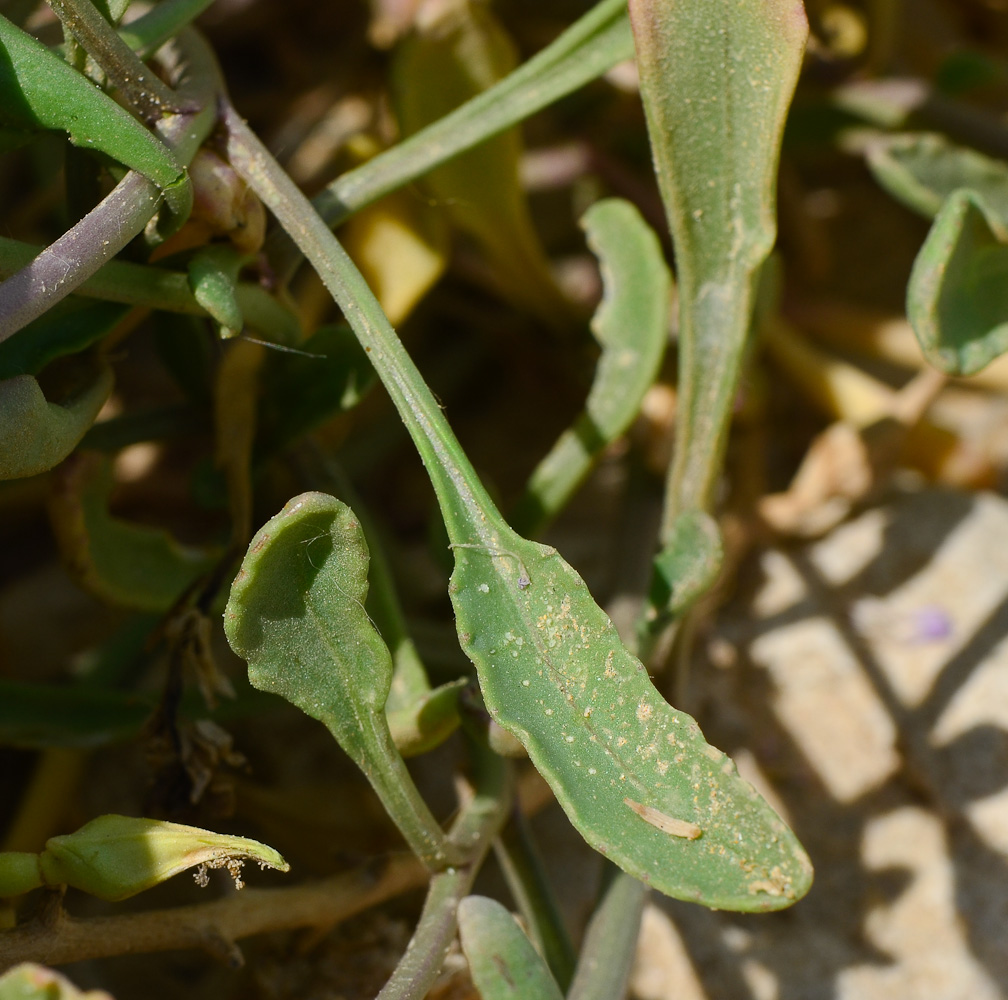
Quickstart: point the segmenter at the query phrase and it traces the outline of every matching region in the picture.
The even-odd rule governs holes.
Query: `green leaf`
[[[928,361],[939,369],[953,375],[972,375],[1008,349],[1008,232],[1004,223],[989,211],[981,196],[969,189],[955,191],[941,208],[913,266],[907,292],[907,315]]]
[[[111,995],[101,990],[79,991],[71,981],[53,970],[33,963],[22,963],[10,969],[0,976],[0,1000],[113,1000]]]
[[[548,262],[534,228],[519,174],[522,146],[519,131],[512,129],[495,135],[473,149],[434,169],[424,179],[424,185],[460,228],[472,235],[486,254],[494,279],[511,300],[522,305],[554,326],[569,309],[553,279]],[[407,136],[438,120],[507,76],[518,65],[514,44],[486,6],[466,0],[454,0],[429,24],[424,24],[398,47],[391,79],[394,101],[403,134]]]
[[[290,868],[275,850],[256,841],[241,837],[221,834],[159,820],[111,815],[98,816],[72,834],[50,838],[40,855],[0,854],[0,884],[6,894],[17,894],[42,885],[53,887],[63,885],[76,888],[107,901],[120,901],[150,888],[187,869],[201,865],[209,868],[228,867],[237,881],[241,862],[247,860],[285,872]],[[15,885],[12,873],[20,873],[23,885]],[[35,857],[34,871],[25,862],[26,857]]]
[[[249,663],[249,679],[254,687],[278,694],[324,724],[364,773],[415,852],[431,864],[441,865],[445,859],[444,834],[421,799],[394,744],[384,710],[392,679],[392,656],[365,611],[369,554],[362,530],[350,507],[322,493],[307,493],[293,499],[256,533],[234,582],[224,617],[225,632],[233,650]]]
[[[78,295],[127,304],[141,305],[155,309],[203,316],[205,311],[191,291],[187,274],[158,267],[114,260],[105,264],[74,290]],[[291,345],[299,343],[302,337],[299,321],[292,311],[282,304],[265,289],[251,282],[236,285],[235,293],[239,307],[244,315],[249,317],[249,325],[276,343]],[[0,275],[5,276],[29,264],[44,248],[0,236]]]
[[[83,588],[113,605],[147,611],[164,611],[170,608],[192,582],[214,565],[216,553],[181,545],[165,531],[130,523],[110,515],[107,502],[113,486],[111,459],[94,453],[82,453],[64,469],[49,504],[53,531],[69,570]]]
[[[946,199],[959,189],[968,188],[983,202],[987,212],[1008,226],[1008,165],[971,149],[956,145],[942,135],[926,134],[904,134],[880,140],[870,145],[867,152],[867,162],[876,180],[893,197],[911,209],[930,219],[937,215]]]
[[[81,351],[104,337],[129,312],[128,307],[110,303],[90,303],[71,298],[63,302],[0,344],[0,380],[24,374],[37,375],[51,360]]]
[[[210,245],[199,250],[191,259],[188,266],[189,283],[196,300],[222,327],[221,334],[226,337],[237,335],[244,327],[244,318],[236,293],[238,275],[246,257],[227,245]]]
[[[649,604],[652,614],[679,616],[713,585],[720,571],[723,558],[723,549],[719,528],[713,518],[701,511],[686,511],[673,522],[671,535],[655,559]]]
[[[808,27],[800,0],[716,0],[706,3],[629,0],[642,94],[658,180],[675,247],[680,309],[680,378],[675,460],[670,475],[663,534],[667,537],[674,519],[686,509],[708,510],[714,496],[751,318],[754,286],[759,269],[774,245],[776,233],[775,187],[780,143],[786,114],[799,72]]]
[[[147,177],[163,190],[173,214],[182,218],[187,217],[192,201],[192,191],[184,168],[172,151],[154,134],[56,54],[0,14],[0,119],[6,124],[24,128],[66,131],[75,145],[101,151]]]
[[[162,0],[144,14],[119,29],[119,35],[129,46],[145,58],[151,55],[166,42],[207,9],[214,0]]]
[[[811,884],[812,868],[797,839],[763,799],[739,777],[730,759],[706,743],[694,720],[663,702],[641,663],[623,645],[610,619],[595,603],[580,577],[553,549],[521,538],[505,523],[472,468],[437,403],[362,278],[328,227],[230,105],[223,105],[229,159],[297,241],[345,313],[375,365],[417,447],[435,488],[457,562],[449,585],[462,646],[476,666],[487,706],[496,721],[516,734],[585,839],[627,871],[667,894],[721,908],[757,910],[782,908],[805,893]],[[292,565],[277,582],[295,591],[287,600],[294,615],[313,576]],[[295,644],[288,654],[294,664],[302,654]],[[310,677],[303,696],[311,699]]]
[[[357,168],[340,176],[313,200],[313,205],[330,226],[334,226],[362,207],[424,175],[434,167],[519,122],[606,72],[619,62],[633,57],[633,44],[624,0],[601,0],[546,47],[499,82],[409,138]],[[281,270],[287,276],[300,258],[290,251],[289,241]],[[286,233],[279,240],[290,241]]]
[[[812,868],[796,839],[766,803],[738,775],[730,758],[707,744],[694,720],[666,704],[641,663],[624,647],[611,621],[593,600],[580,576],[551,548],[527,541],[513,532],[484,504],[479,515],[449,519],[449,535],[472,540],[455,543],[456,564],[450,587],[461,644],[477,668],[486,704],[493,718],[517,737],[586,841],[621,867],[663,893],[719,908],[747,910],[775,909],[789,904],[808,890]]]
[[[538,464],[512,513],[511,522],[518,531],[534,536],[564,506],[604,449],[626,431],[640,409],[641,400],[658,373],[668,338],[671,281],[657,237],[630,203],[620,199],[608,199],[595,203],[580,220],[590,247],[600,260],[605,294],[591,325],[602,350],[584,412]]]
[[[389,725],[393,740],[400,753],[407,758],[425,753],[441,744],[459,725],[458,697],[460,692],[469,682],[463,678],[422,693],[387,712]]]
[[[512,914],[496,901],[483,896],[468,896],[459,904],[458,917],[461,945],[468,961],[473,981],[483,1000],[562,1000],[562,993],[544,961],[518,926]]]
[[[113,381],[111,370],[104,367],[88,386],[62,404],[47,401],[36,379],[29,375],[22,375],[0,381],[0,480],[23,478],[48,471],[69,455],[92,424],[111,392]]]

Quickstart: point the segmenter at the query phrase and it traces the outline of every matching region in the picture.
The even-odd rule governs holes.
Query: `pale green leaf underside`
[[[363,532],[352,509],[329,495],[311,491],[294,498],[256,533],[234,582],[224,616],[225,633],[234,651],[247,660],[251,685],[279,695],[324,724],[369,779],[389,813],[419,856],[434,864],[442,861],[442,832],[421,799],[394,744],[384,710],[393,677],[390,652],[365,611],[369,554]]]
[[[367,747],[364,730],[384,720],[382,710],[390,688],[392,669],[390,652],[368,619],[361,603],[367,591],[368,553],[359,524],[349,508],[323,494],[308,493],[293,499],[257,533],[234,583],[224,618],[226,634],[233,649],[249,662],[249,681],[257,688],[278,694],[329,727],[345,750],[358,760]]]
[[[801,63],[808,28],[801,0],[711,0],[705,3],[629,0],[643,100],[658,181],[674,243],[680,299],[680,376],[675,458],[670,474],[661,541],[668,541],[674,518],[688,509],[711,510],[752,314],[754,284],[776,238],[776,177],[781,135]]]

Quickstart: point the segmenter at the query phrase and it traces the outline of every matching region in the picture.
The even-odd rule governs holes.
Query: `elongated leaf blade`
[[[808,858],[793,834],[760,796],[738,776],[732,760],[706,742],[694,719],[666,704],[641,664],[623,645],[612,623],[594,601],[581,577],[552,548],[525,540],[505,526],[486,517],[480,543],[455,544],[456,565],[450,587],[461,643],[477,669],[486,704],[494,719],[519,738],[567,814],[588,842],[625,870],[668,895],[724,909],[769,910],[789,905],[809,889],[812,873]]]
[[[518,926],[514,918],[502,905],[487,897],[467,896],[458,907],[459,930],[462,947],[468,961],[473,980],[483,1000],[562,1000],[562,993],[544,961]]]
[[[599,258],[605,294],[591,324],[602,351],[583,414],[559,439],[534,470],[525,491],[512,512],[511,523],[523,533],[533,535],[563,507],[603,450],[626,431],[639,411],[643,397],[657,375],[668,339],[671,281],[657,237],[630,202],[614,198],[597,201],[580,220],[589,245]]]
[[[671,533],[671,521],[687,509],[711,510],[752,313],[754,282],[776,238],[776,174],[783,126],[800,67],[808,27],[801,0],[713,0],[704,4],[679,0],[629,0],[644,105],[655,166],[675,249],[680,298],[680,385],[676,454],[670,477],[662,541]]]
[[[780,135],[801,60],[807,26],[801,0],[716,0],[704,3],[662,0],[629,0],[656,171],[675,241],[680,273],[685,267],[701,281],[732,268],[753,269],[770,253],[776,234],[775,199],[776,166]]]
[[[178,205],[192,204],[185,170],[172,151],[153,133],[52,51],[0,15],[0,120],[18,127],[66,131],[75,144],[99,150],[148,177],[162,189],[170,190]]]

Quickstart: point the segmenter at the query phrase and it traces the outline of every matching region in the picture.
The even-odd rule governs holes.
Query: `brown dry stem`
[[[237,967],[244,961],[235,941],[258,933],[302,927],[329,927],[388,899],[426,884],[430,873],[414,856],[399,855],[315,882],[286,889],[246,890],[210,903],[117,916],[76,919],[60,910],[55,920],[35,920],[0,934],[0,971],[20,962],[31,961],[56,966],[86,959],[189,948],[198,948]]]

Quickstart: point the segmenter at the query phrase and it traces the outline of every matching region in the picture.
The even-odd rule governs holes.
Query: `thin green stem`
[[[420,1000],[425,997],[439,974],[449,947],[457,931],[457,912],[459,904],[469,892],[493,838],[506,817],[511,796],[510,771],[503,759],[473,744],[474,758],[479,772],[473,798],[464,805],[449,835],[449,840],[465,851],[467,860],[464,865],[441,872],[432,878],[421,916],[404,956],[376,1000]]]
[[[495,506],[467,459],[435,399],[381,309],[372,291],[321,216],[235,111],[226,101],[221,116],[227,132],[227,154],[230,163],[275,215],[282,226],[291,233],[342,310],[394,402],[436,486],[452,542],[493,547]]]
[[[566,1000],[617,1000],[625,996],[639,934],[641,918],[648,891],[644,884],[607,862],[599,903],[589,923],[574,977]]]
[[[329,227],[335,227],[359,209],[426,174],[430,170],[512,126],[600,76],[620,62],[633,57],[634,51],[625,0],[603,0],[533,57],[495,85],[386,152],[338,178],[312,201]],[[266,247],[278,275],[287,281],[302,259],[288,235],[276,233]]]
[[[496,858],[504,874],[512,895],[525,921],[530,938],[545,960],[562,991],[566,992],[574,972],[576,956],[556,899],[548,880],[527,819],[519,809],[515,808],[494,845]]]
[[[375,726],[373,732],[362,732],[362,737],[369,745],[367,753],[355,759],[377,793],[386,811],[393,820],[412,851],[433,871],[439,871],[468,857],[468,850],[446,838],[443,831],[420,794],[402,758],[394,744],[387,725]]]
[[[103,70],[111,83],[134,109],[148,122],[156,122],[165,112],[178,113],[195,111],[196,107],[178,95],[157,76],[122,39],[90,0],[46,0],[70,33]]]

